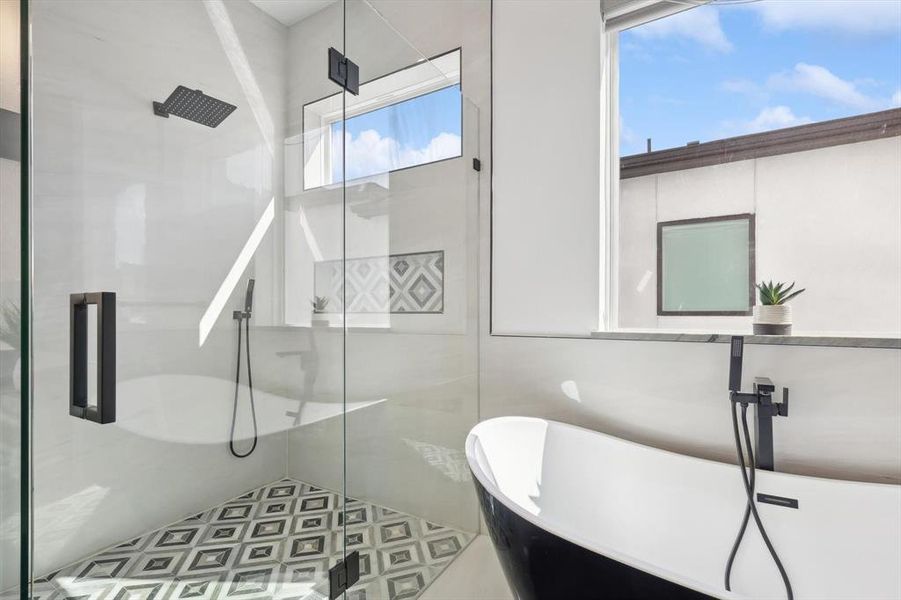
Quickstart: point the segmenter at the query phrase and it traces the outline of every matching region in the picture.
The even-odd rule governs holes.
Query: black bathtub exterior
[[[482,512],[487,524],[492,541],[514,595],[519,600],[524,600],[663,599],[684,600],[707,599],[712,597],[681,586],[588,550],[543,530],[515,513],[490,494],[474,477]]]

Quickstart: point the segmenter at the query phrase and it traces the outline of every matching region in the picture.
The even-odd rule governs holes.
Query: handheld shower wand
[[[738,458],[747,500],[739,531],[730,553],[725,570],[725,589],[731,591],[731,571],[736,554],[746,531],[750,516],[753,517],[764,542],[778,569],[784,583],[788,600],[793,600],[793,591],[786,571],[774,547],[767,534],[758,512],[754,499],[756,466],[747,419],[747,410],[749,403],[756,403],[758,411],[762,408],[761,396],[771,394],[773,386],[767,380],[758,380],[753,394],[740,392],[741,385],[743,354],[743,336],[732,336],[730,343],[730,362],[729,385],[733,430]],[[745,445],[748,455],[747,466],[740,436],[737,409],[737,404],[741,404],[741,421]]]
[[[238,322],[236,380],[235,385],[235,391],[229,443],[229,449],[232,455],[238,458],[244,458],[252,454],[257,445],[258,438],[257,423],[253,393],[250,346],[250,333],[249,322],[251,317],[253,300],[253,292],[255,280],[252,278],[248,280],[245,296],[244,311],[233,311],[233,318]],[[242,324],[243,322],[246,332],[247,369],[249,396],[253,429],[253,441],[250,449],[243,453],[238,452],[235,447],[235,435],[241,366]]]

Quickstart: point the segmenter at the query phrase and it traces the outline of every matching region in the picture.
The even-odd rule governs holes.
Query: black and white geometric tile
[[[444,312],[445,259],[443,250],[350,259],[343,261],[330,260],[317,262],[314,267],[314,294],[329,299],[327,313],[341,312],[342,298],[346,298],[348,313],[401,313],[438,314]]]
[[[341,495],[295,480],[285,479],[257,489],[170,526],[147,533],[35,581],[35,590],[41,600],[183,600],[245,599],[292,600],[325,600],[328,595],[328,569],[342,559],[345,551],[359,551],[361,578],[346,594],[346,600],[415,600],[473,538],[472,534],[439,525],[388,508],[349,498],[342,508]]]

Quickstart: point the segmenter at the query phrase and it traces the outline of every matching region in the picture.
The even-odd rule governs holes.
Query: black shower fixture
[[[156,115],[167,118],[171,114],[212,128],[216,127],[238,107],[205,94],[200,90],[193,90],[185,86],[179,85],[164,102],[153,102],[153,110]]]

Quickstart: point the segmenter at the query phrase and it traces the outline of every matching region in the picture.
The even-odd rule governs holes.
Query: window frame
[[[453,54],[458,54],[457,68],[454,76],[446,77],[441,86],[427,83],[408,86],[395,94],[383,99],[376,98],[360,106],[333,110],[323,113],[317,126],[307,130],[307,107],[338,97],[347,92],[341,91],[304,103],[301,109],[301,155],[304,161],[301,171],[301,191],[306,192],[348,183],[368,180],[372,178],[413,168],[461,158],[464,154],[465,135],[463,123],[464,116],[463,89],[463,47],[459,46],[360,83],[360,90],[365,86],[408,70]],[[461,101],[459,115],[461,141],[459,154],[449,157],[340,181],[331,181],[332,163],[332,141],[331,128],[335,123],[352,119],[356,117],[450,88],[459,85]],[[323,151],[323,158],[319,169],[322,184],[307,186],[306,144],[308,143],[308,133],[318,139]]]
[[[657,316],[752,316],[755,303],[756,263],[756,221],[754,213],[737,213],[739,214],[723,215],[666,221],[658,221],[656,227],[656,290]],[[663,227],[676,227],[686,225],[743,220],[748,222],[748,309],[744,311],[712,310],[704,311],[681,311],[663,310]]]

